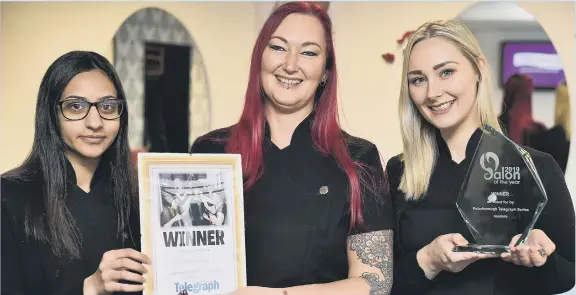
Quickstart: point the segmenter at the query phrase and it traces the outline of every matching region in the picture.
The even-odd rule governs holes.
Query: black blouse
[[[566,131],[561,125],[557,125],[550,129],[535,135],[531,138],[531,143],[530,147],[543,152],[551,155],[559,165],[562,171],[565,173],[567,165],[570,148],[570,142],[566,136]]]
[[[23,205],[26,201],[41,202],[42,196],[42,181],[24,182],[8,179],[3,176],[1,186],[2,210],[1,257],[2,295],[34,295],[38,294],[57,295],[77,295],[83,293],[84,279],[93,274],[97,269],[103,254],[111,249],[132,248],[139,250],[140,236],[138,213],[132,210],[131,226],[121,235],[117,235],[117,215],[112,196],[109,165],[102,163],[95,172],[89,194],[76,185],[75,171],[67,160],[67,207],[75,221],[75,225],[81,236],[81,259],[57,258],[49,245],[26,236],[23,221],[24,216]]]
[[[439,156],[431,178],[427,194],[419,201],[406,201],[403,193],[398,190],[403,168],[400,156],[393,157],[387,164],[387,173],[390,180],[396,211],[395,261],[393,295],[406,294],[478,295],[553,294],[567,291],[574,286],[575,270],[574,258],[575,254],[575,215],[572,201],[561,170],[556,162],[547,154],[527,148],[538,170],[549,198],[548,202],[535,227],[544,231],[556,245],[556,250],[542,267],[527,268],[503,261],[499,258],[480,260],[471,264],[459,273],[443,271],[432,280],[426,278],[416,259],[416,252],[433,241],[438,236],[451,233],[460,233],[470,242],[474,241],[455,205],[459,191],[483,131],[479,129],[471,136],[466,149],[466,159],[458,164],[452,160],[449,149],[438,132],[436,136]]]
[[[263,150],[265,167],[263,175],[251,189],[245,193],[245,230],[247,273],[248,285],[280,288],[301,285],[338,281],[348,277],[347,245],[350,220],[348,198],[348,180],[345,173],[331,157],[321,155],[314,147],[311,135],[311,124],[315,115],[311,114],[296,128],[289,146],[281,150],[271,142],[269,126],[266,125]],[[376,195],[365,190],[363,196],[363,215],[365,229],[352,231],[352,234],[389,229],[393,228],[393,208],[382,190]],[[375,179],[384,179],[383,170],[378,151],[375,145],[363,139],[345,135],[353,159],[367,165]],[[196,141],[191,148],[191,153],[225,153],[225,141],[230,131],[229,127],[214,131]]]

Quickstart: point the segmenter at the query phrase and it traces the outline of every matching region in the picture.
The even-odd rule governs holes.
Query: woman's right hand
[[[146,281],[142,275],[148,272],[147,268],[142,264],[150,264],[151,260],[144,254],[133,249],[128,248],[124,249],[112,250],[104,253],[99,267],[94,274],[84,280],[84,295],[103,295],[110,294],[114,292],[135,292],[144,290],[143,283]],[[129,284],[119,281],[128,281],[139,284]]]
[[[498,257],[500,255],[492,254],[483,254],[471,252],[454,252],[453,250],[455,246],[460,246],[467,245],[469,242],[460,234],[447,234],[438,237],[429,244],[417,252],[417,260],[420,266],[424,271],[427,278],[431,280],[435,277],[442,271],[447,271],[456,273],[461,271],[473,262],[480,259]]]

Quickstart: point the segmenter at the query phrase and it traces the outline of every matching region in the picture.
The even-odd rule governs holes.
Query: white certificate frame
[[[152,264],[144,276],[146,280],[143,295],[184,294],[213,295],[226,294],[247,285],[244,228],[244,204],[241,156],[237,154],[192,154],[170,153],[138,153],[139,194],[141,237],[141,251],[152,259]],[[188,217],[189,223],[182,222],[176,229],[172,223],[166,223],[162,218],[166,212],[191,212],[191,209],[177,211],[179,206],[169,208],[163,196],[177,194],[167,193],[168,188],[182,192],[193,186],[188,183],[195,183],[195,190],[208,190],[209,197],[220,194],[227,205],[225,215],[226,224],[210,223],[203,232],[201,226],[192,225],[192,213]],[[167,288],[167,281],[174,277],[165,265],[169,259],[179,267],[176,277],[183,277],[185,272],[195,273],[193,277],[202,277],[203,279],[180,280],[174,284],[171,290]],[[211,281],[205,278],[210,271],[202,269],[202,263],[184,263],[171,256],[182,257],[194,262],[196,258],[211,262],[205,264],[213,272],[222,271],[222,278]],[[217,175],[218,182],[222,185],[219,193],[208,184],[209,175]],[[169,187],[166,183],[176,183],[177,179],[169,179],[175,175],[189,175],[188,180],[177,182],[181,185]],[[228,246],[224,241],[219,249],[215,242],[214,236],[207,233],[222,232],[221,241],[227,240]],[[207,194],[203,192],[196,194],[188,193],[181,199],[192,198],[201,199]],[[206,175],[203,186],[196,186],[202,181],[195,175]],[[228,270],[223,266],[213,266],[230,262],[232,270]],[[227,256],[230,251],[222,252],[224,247],[232,247],[233,254]],[[178,236],[182,237],[179,242],[169,238]],[[206,245],[207,240],[212,241],[214,245]],[[192,241],[198,241],[198,245],[192,245]],[[232,271],[232,283],[228,281]],[[229,233],[224,240],[225,232]],[[189,233],[195,232],[194,237]],[[196,178],[189,178],[192,174]],[[205,241],[202,246],[200,241]]]

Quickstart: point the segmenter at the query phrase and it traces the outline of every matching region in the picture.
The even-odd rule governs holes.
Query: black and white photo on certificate
[[[207,226],[219,226],[227,224],[227,201],[225,183],[223,180],[222,173],[160,173],[160,225],[163,227],[184,227]]]

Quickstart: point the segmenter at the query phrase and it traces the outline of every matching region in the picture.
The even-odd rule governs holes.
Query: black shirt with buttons
[[[93,274],[97,269],[104,253],[112,249],[131,248],[139,250],[140,236],[138,213],[132,210],[130,226],[119,236],[117,232],[117,213],[112,196],[109,164],[102,162],[96,170],[92,180],[90,192],[86,192],[76,185],[75,173],[70,163],[66,160],[67,178],[67,192],[66,203],[81,238],[81,259],[58,258],[52,252],[50,245],[32,239],[26,236],[24,229],[22,204],[29,199],[41,201],[42,181],[24,182],[2,177],[1,189],[2,207],[1,244],[2,248],[1,269],[2,282],[1,289],[3,295],[34,295],[38,294],[61,295],[74,295],[83,294],[84,279]]]
[[[348,278],[347,243],[350,222],[348,184],[348,179],[344,171],[332,157],[323,155],[315,149],[312,139],[311,126],[315,116],[313,112],[295,128],[289,147],[280,149],[271,142],[269,125],[265,125],[265,137],[263,141],[263,156],[264,170],[263,175],[250,190],[245,192],[245,230],[247,275],[248,285],[278,288],[337,281]],[[377,190],[371,193],[363,189],[363,209],[364,227],[355,229],[351,234],[389,229],[393,228],[393,209],[383,190]],[[383,169],[377,147],[368,141],[345,134],[345,138],[352,158],[368,167],[377,183],[384,179]],[[198,139],[191,148],[191,153],[225,153],[226,139],[229,135],[231,127],[213,131]]]
[[[544,231],[556,245],[556,250],[542,267],[524,267],[505,262],[499,258],[481,260],[474,262],[458,273],[443,271],[431,281],[426,278],[416,259],[416,252],[433,241],[438,236],[451,233],[461,233],[470,243],[474,240],[457,209],[455,203],[475,151],[483,132],[479,129],[471,136],[466,149],[466,158],[460,163],[453,162],[448,146],[437,131],[436,136],[438,154],[437,163],[432,174],[427,193],[419,201],[406,201],[404,193],[398,190],[403,169],[403,165],[399,154],[388,161],[386,169],[390,181],[392,196],[396,211],[395,260],[393,295],[415,294],[422,295],[501,295],[530,294],[539,295],[565,292],[574,286],[575,270],[574,258],[575,254],[575,215],[571,197],[567,188],[562,171],[552,157],[547,154],[528,148],[524,148],[530,153],[548,194],[549,200],[535,227]]]

